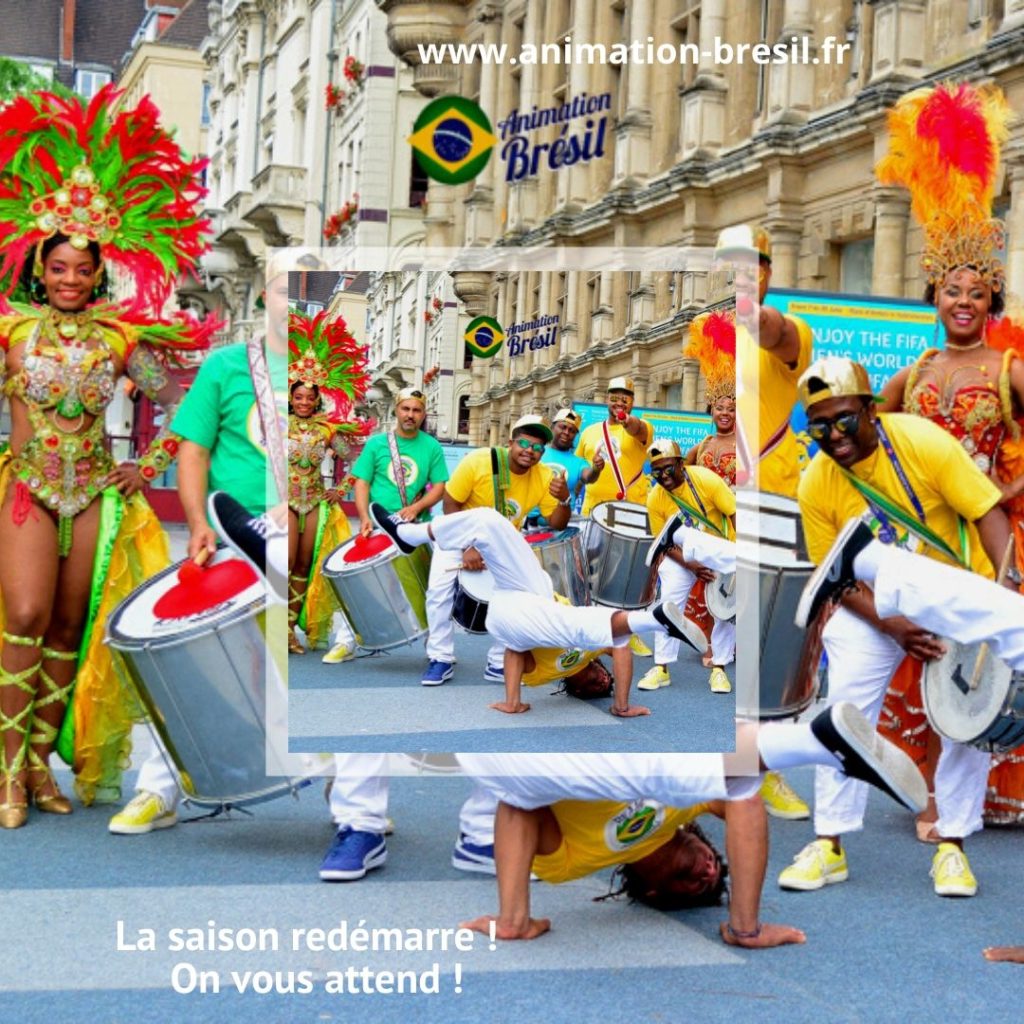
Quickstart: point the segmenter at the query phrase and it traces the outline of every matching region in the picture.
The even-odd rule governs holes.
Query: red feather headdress
[[[735,313],[731,310],[719,310],[700,315],[692,320],[689,326],[689,340],[683,351],[684,357],[695,359],[699,362],[706,381],[706,400],[710,406],[721,397],[736,397],[735,364],[736,340]]]

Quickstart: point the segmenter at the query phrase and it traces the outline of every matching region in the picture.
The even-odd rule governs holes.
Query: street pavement
[[[496,1022],[543,1021],[547,1024],[752,1020],[774,1024],[953,1020],[994,1024],[1020,1021],[1024,967],[985,963],[980,952],[985,945],[1022,942],[1020,832],[989,830],[968,842],[981,890],[973,900],[944,900],[933,895],[928,874],[931,849],[914,841],[911,816],[877,793],[871,795],[865,831],[849,838],[850,880],[816,893],[782,893],[773,879],[811,835],[810,823],[774,821],[762,919],[802,927],[808,944],[758,952],[728,948],[718,938],[722,907],[666,915],[619,900],[591,902],[608,890],[608,874],[561,887],[534,885],[534,913],[553,918],[553,932],[531,943],[491,943],[483,936],[462,952],[363,952],[289,947],[294,929],[347,929],[355,945],[359,928],[440,929],[496,908],[494,879],[460,873],[449,865],[458,811],[469,784],[459,776],[421,775],[392,780],[390,810],[395,823],[387,864],[361,881],[328,885],[317,880],[317,866],[332,834],[320,784],[243,812],[136,837],[113,837],[105,831],[110,808],[77,808],[69,819],[32,812],[27,827],[0,835],[0,909],[5,947],[0,963],[3,1020],[24,1024],[48,1024],[60,1020],[202,1024],[226,1022]],[[167,951],[170,928],[206,930],[256,928],[278,935],[281,949],[249,952]],[[414,971],[417,983],[431,986],[436,963],[438,994],[327,993],[324,986],[331,970]],[[309,994],[239,993],[234,984],[287,985],[299,986],[308,971]],[[803,797],[811,798],[813,773],[804,768],[786,774]],[[195,969],[220,992],[173,991],[200,984]],[[144,944],[147,928],[153,929],[156,950],[130,949]]]

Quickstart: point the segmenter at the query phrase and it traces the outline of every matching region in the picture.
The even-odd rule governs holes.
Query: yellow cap
[[[606,391],[620,390],[634,395],[634,383],[631,377],[625,376],[621,376],[610,379]]]
[[[518,430],[528,428],[529,432],[538,436],[544,437],[548,443],[553,439],[552,431],[542,416],[534,414],[528,414],[523,416],[513,424],[511,433],[515,433]]]
[[[581,416],[570,408],[562,408],[554,416],[552,420],[552,424],[564,421],[571,423],[579,430],[582,420]]]
[[[720,230],[716,244],[715,257],[723,257],[732,252],[748,253],[755,252],[770,263],[772,258],[772,250],[770,238],[766,229],[758,224],[742,224]]]
[[[828,399],[842,397],[873,397],[873,392],[867,371],[863,366],[853,360],[836,356],[828,356],[816,360],[804,373],[798,381],[798,397],[804,408],[808,409],[815,404]]]
[[[395,398],[396,407],[400,402],[411,399],[417,400],[426,407],[425,396],[424,392],[420,389],[416,387],[405,387],[398,391]]]
[[[682,458],[683,455],[679,445],[675,440],[667,439],[656,439],[653,442],[648,450],[649,459],[652,464],[656,462],[669,459]]]

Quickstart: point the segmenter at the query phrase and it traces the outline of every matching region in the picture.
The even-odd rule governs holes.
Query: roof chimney
[[[62,19],[61,61],[67,63],[74,63],[74,40],[75,34],[76,0],[64,0],[63,4]]]

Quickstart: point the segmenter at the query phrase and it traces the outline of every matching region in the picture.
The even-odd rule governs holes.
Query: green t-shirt
[[[195,379],[173,420],[172,429],[188,440],[208,449],[210,453],[209,491],[224,490],[255,515],[266,511],[268,481],[266,444],[256,402],[245,343],[238,343],[215,350],[203,362]],[[287,357],[268,351],[267,357],[283,431],[287,435]]]
[[[420,430],[414,438],[408,439],[395,435],[404,471],[407,497],[410,504],[428,486],[447,481],[449,475],[440,443],[430,435]],[[391,513],[403,507],[399,490],[395,482],[390,450],[386,433],[371,435],[352,469],[353,476],[368,483],[370,500],[381,504]]]

